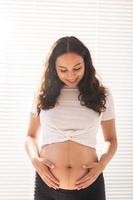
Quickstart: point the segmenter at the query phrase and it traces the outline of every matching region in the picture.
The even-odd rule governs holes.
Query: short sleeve
[[[37,109],[36,111],[37,99],[37,90],[34,90],[33,94],[32,99],[31,105],[30,112],[35,113],[36,113]]]
[[[111,91],[108,87],[107,90],[108,95],[106,101],[106,109],[103,113],[102,111],[101,121],[109,120],[115,118],[115,110],[114,99]]]

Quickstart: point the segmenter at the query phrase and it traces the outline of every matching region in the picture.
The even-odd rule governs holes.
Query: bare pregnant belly
[[[75,142],[70,140],[67,140],[69,141],[55,143],[44,145],[40,150],[40,157],[44,157],[48,159],[55,164],[55,168],[50,170],[54,175],[56,177],[60,180],[60,186],[58,187],[65,189],[75,189],[75,182],[78,178],[83,176],[84,175],[88,172],[88,169],[83,169],[82,166],[84,164],[88,164],[94,162],[98,162],[98,157],[95,149]]]

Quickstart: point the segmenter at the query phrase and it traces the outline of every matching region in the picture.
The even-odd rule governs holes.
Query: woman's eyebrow
[[[82,63],[77,63],[77,64],[72,67],[74,67],[81,64]],[[59,67],[66,68],[68,67],[63,66],[59,66]]]

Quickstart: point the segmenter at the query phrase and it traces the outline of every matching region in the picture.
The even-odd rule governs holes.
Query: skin
[[[36,167],[36,158],[42,158],[47,160],[47,164],[53,163],[55,167],[53,168],[49,167],[49,173],[53,176],[53,180],[58,179],[60,184],[58,184],[59,188],[68,189],[78,189],[85,188],[92,184],[97,178],[104,169],[108,163],[112,158],[117,148],[117,139],[116,135],[115,118],[110,120],[102,121],[101,126],[103,134],[105,140],[105,144],[103,149],[103,153],[99,159],[97,154],[96,149],[75,142],[70,140],[63,142],[59,142],[46,145],[42,146],[39,151],[34,145],[31,152],[30,157],[34,166]],[[57,73],[60,79],[65,83],[65,87],[72,88],[76,88],[78,83],[83,77],[85,69],[84,62],[81,56],[73,53],[68,53],[58,57],[56,61],[56,66]],[[40,133],[40,121],[39,117],[35,118],[33,117],[33,113],[31,113],[28,131],[27,135],[33,138],[38,142],[38,137]],[[58,188],[54,181],[53,185],[53,188]],[[76,82],[72,83],[68,82],[76,80]],[[87,168],[82,168],[84,164]],[[65,67],[59,67],[63,65]],[[75,65],[79,63],[82,64]],[[43,165],[42,168],[43,171]]]
[[[64,54],[60,56],[56,59],[56,70],[59,77],[61,81],[63,81],[66,87],[73,88],[71,87],[76,87],[80,80],[83,78],[85,69],[84,62],[83,58],[80,56],[74,53],[67,53],[69,54]]]

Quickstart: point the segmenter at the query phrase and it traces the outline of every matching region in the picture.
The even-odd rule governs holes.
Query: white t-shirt
[[[45,110],[41,110],[40,115],[39,114],[40,120],[42,133],[42,137],[41,146],[45,146],[44,145],[58,142],[62,142],[67,140],[71,140],[84,145],[94,148],[96,148],[96,135],[101,122],[102,121],[111,119],[115,118],[115,113],[113,97],[111,92],[109,88],[108,89],[109,96],[108,94],[106,104],[107,109],[99,115],[97,112],[85,106],[81,105],[79,99],[78,101],[78,96],[79,92],[78,88],[65,88],[65,87],[61,89],[61,92],[57,100],[55,107],[51,109]],[[36,92],[34,92],[34,97],[33,102],[31,108],[31,112],[35,114],[36,108],[35,100],[36,94]]]

